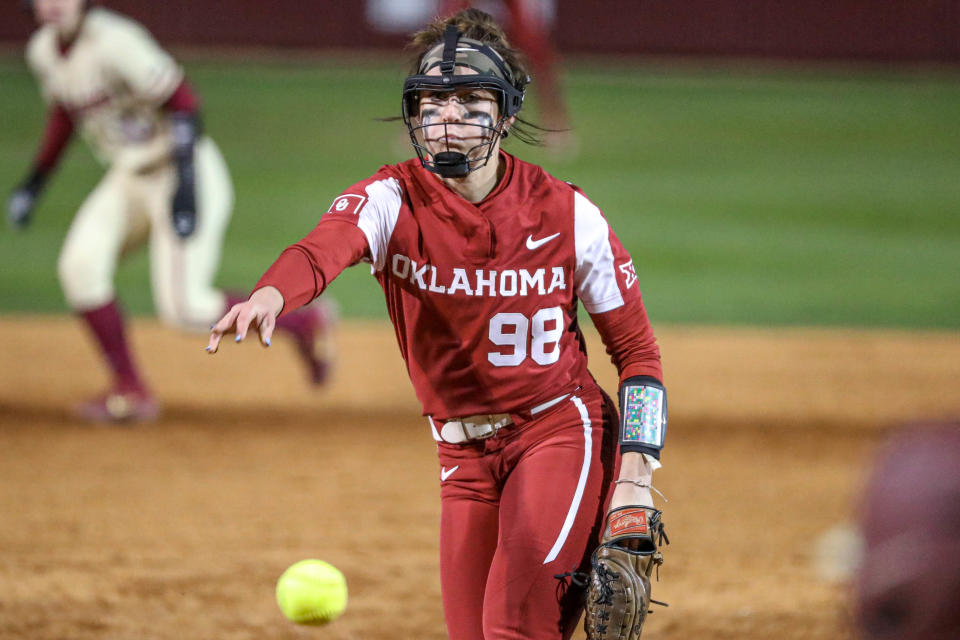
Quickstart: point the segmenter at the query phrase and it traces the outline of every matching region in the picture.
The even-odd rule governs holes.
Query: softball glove
[[[664,543],[669,544],[661,519],[661,512],[654,508],[638,506],[625,506],[609,511],[600,545],[592,555],[592,565],[587,593],[585,627],[588,640],[636,640],[640,638],[643,625],[651,603],[666,605],[650,599],[650,575],[664,561],[658,547]]]

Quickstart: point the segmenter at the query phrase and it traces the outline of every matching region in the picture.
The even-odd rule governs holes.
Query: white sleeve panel
[[[613,250],[610,243],[610,228],[598,208],[579,192],[574,193],[574,214],[576,265],[574,277],[577,295],[589,313],[602,313],[624,305],[624,300],[617,281]]]
[[[360,212],[357,225],[366,236],[371,255],[372,266],[374,271],[379,271],[383,269],[385,264],[388,244],[396,225],[402,202],[402,189],[399,182],[394,177],[376,181],[366,186],[365,190],[369,199]]]

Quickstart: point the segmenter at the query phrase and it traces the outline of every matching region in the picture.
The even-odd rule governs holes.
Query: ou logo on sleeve
[[[344,213],[358,215],[366,200],[366,196],[355,194],[344,194],[335,199],[326,213]]]

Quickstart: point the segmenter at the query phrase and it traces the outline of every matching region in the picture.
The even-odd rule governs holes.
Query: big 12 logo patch
[[[625,277],[625,281],[624,288],[627,289],[631,287],[638,279],[633,262],[631,260],[619,265],[618,268]]]

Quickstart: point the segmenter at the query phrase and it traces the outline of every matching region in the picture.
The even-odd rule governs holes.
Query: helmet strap
[[[461,34],[456,26],[452,24],[448,24],[444,33],[444,46],[440,68],[441,74],[444,78],[444,82],[451,82],[448,78],[454,74],[456,63],[456,54],[457,42],[460,38]]]

